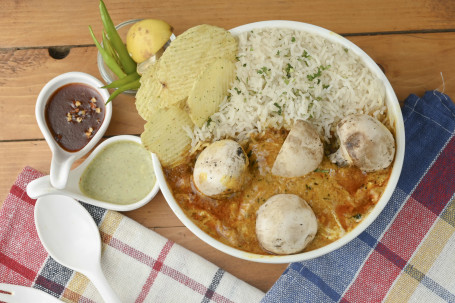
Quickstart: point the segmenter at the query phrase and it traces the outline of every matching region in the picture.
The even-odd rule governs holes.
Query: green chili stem
[[[100,53],[101,54],[106,65],[120,78],[122,78],[126,76],[126,74],[125,73],[117,63],[114,58],[111,57],[106,50],[103,49],[97,40],[95,36],[91,27],[92,26],[89,26],[89,30],[93,40]]]
[[[114,25],[105,5],[103,1],[100,0],[99,9],[100,7],[100,13],[105,30],[108,37],[111,42],[112,46],[118,54],[119,58],[124,70],[128,74],[133,73],[136,69],[136,64],[132,58],[129,55],[125,45],[119,35]]]
[[[107,104],[121,93],[127,90],[136,89],[138,89],[140,86],[140,79],[138,79],[126,84],[125,84],[114,91],[110,96],[106,102],[106,104]]]
[[[141,76],[136,72],[133,73],[128,75],[109,84],[105,86],[102,87],[104,88],[117,88],[134,81],[135,80],[139,79]]]

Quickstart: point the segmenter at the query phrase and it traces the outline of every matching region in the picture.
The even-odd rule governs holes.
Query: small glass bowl
[[[103,57],[99,51],[97,54],[97,63],[100,74],[104,81],[109,84],[118,79],[117,75],[110,70],[104,62]],[[127,34],[130,27],[137,22],[138,22],[144,19],[133,19],[122,22],[115,27],[121,38],[125,44]],[[175,38],[175,34],[172,34],[169,40],[163,47],[165,50]],[[135,95],[138,90],[127,90],[122,93],[131,95]],[[103,45],[102,43],[101,41],[101,45]]]

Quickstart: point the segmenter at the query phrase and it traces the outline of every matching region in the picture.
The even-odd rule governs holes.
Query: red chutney
[[[205,232],[216,239],[230,246],[246,251],[261,254],[269,254],[260,245],[256,237],[255,229],[256,213],[259,207],[269,198],[274,195],[284,193],[297,195],[307,201],[314,211],[318,221],[318,232],[314,240],[303,251],[310,251],[326,245],[338,239],[358,225],[361,220],[366,217],[378,201],[384,190],[389,178],[392,167],[377,172],[365,173],[354,167],[339,167],[333,163],[325,156],[318,169],[302,177],[290,178],[284,178],[270,174],[273,163],[287,135],[287,131],[268,130],[262,135],[253,135],[244,147],[249,157],[249,177],[243,191],[221,199],[212,199],[202,195],[195,190],[192,181],[192,173],[196,155],[188,159],[186,163],[176,167],[164,169],[167,181],[175,198],[188,217]]]
[[[97,132],[102,124],[105,116],[105,105],[102,97],[95,88],[85,84],[79,83],[71,83],[61,87],[53,93],[46,103],[45,110],[45,119],[48,127],[55,141],[65,150],[69,152],[76,152],[82,149],[93,137]]]

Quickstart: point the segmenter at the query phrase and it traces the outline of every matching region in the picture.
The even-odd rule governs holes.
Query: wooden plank
[[[199,239],[183,225],[170,209],[161,193],[159,193],[151,202],[137,210],[122,213],[123,214],[150,229],[196,253],[250,284],[264,291],[268,290],[286,267],[286,264],[275,265],[265,264],[259,264],[238,259],[220,252]],[[2,159],[2,168],[0,171],[0,208],[17,176],[23,168],[28,165],[44,173],[49,173],[50,160],[51,154],[47,145],[44,141],[38,141],[26,142],[0,142],[0,159]]]
[[[139,0],[132,2],[117,0],[106,0],[106,5],[115,23],[137,18],[157,18],[165,20],[174,26],[176,33],[180,33],[190,27],[202,23],[217,25],[228,29],[243,24],[264,20],[293,20],[311,23],[324,27],[339,33],[355,33],[418,30],[455,29],[455,1],[421,0],[382,0],[365,1],[361,0],[343,1],[332,0],[326,1],[287,1],[273,0],[265,2],[258,0],[243,1],[239,0],[229,1],[217,0],[209,1],[205,0],[185,1],[176,0],[160,1]],[[57,45],[92,44],[87,25],[92,25],[96,33],[101,33],[101,24],[98,8],[98,1],[88,0],[73,1],[67,0],[2,0],[0,14],[0,48],[48,46]]]
[[[0,140],[17,140],[43,138],[37,126],[34,114],[34,107],[37,95],[46,82],[61,73],[77,70],[89,73],[100,78],[96,63],[96,49],[92,47],[80,47],[72,49],[68,56],[60,61],[49,57],[46,49],[6,50],[0,51],[0,68],[3,72],[0,77]],[[455,70],[447,62],[448,58],[455,58],[455,33],[433,33],[424,34],[362,36],[348,38],[368,53],[376,62],[382,66],[399,99],[404,100],[410,93],[423,94],[425,90],[437,89],[445,91],[450,97],[455,98]],[[136,112],[133,96],[122,95],[114,101],[114,113],[107,135],[130,134],[140,134],[143,130],[143,121]],[[441,72],[444,79],[444,86],[441,76]]]
[[[0,173],[0,209],[8,194],[10,189],[17,177],[25,166],[30,166],[44,173],[49,173],[51,153],[47,144],[43,141],[31,141],[27,142],[0,142],[0,159],[2,159]]]
[[[401,103],[411,93],[419,95],[423,95],[425,91],[435,89],[444,92],[455,102],[455,72],[451,63],[451,58],[455,58],[455,33],[434,33],[432,34],[411,34],[379,36],[370,36],[350,37],[349,39],[360,47],[368,54],[382,67],[398,98]]]

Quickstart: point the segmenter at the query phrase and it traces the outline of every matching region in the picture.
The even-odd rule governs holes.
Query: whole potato
[[[134,24],[128,31],[126,41],[127,49],[130,55],[135,62],[140,63],[146,60],[157,53],[165,44],[169,39],[172,33],[173,28],[169,24],[164,21],[156,19],[144,19]]]

